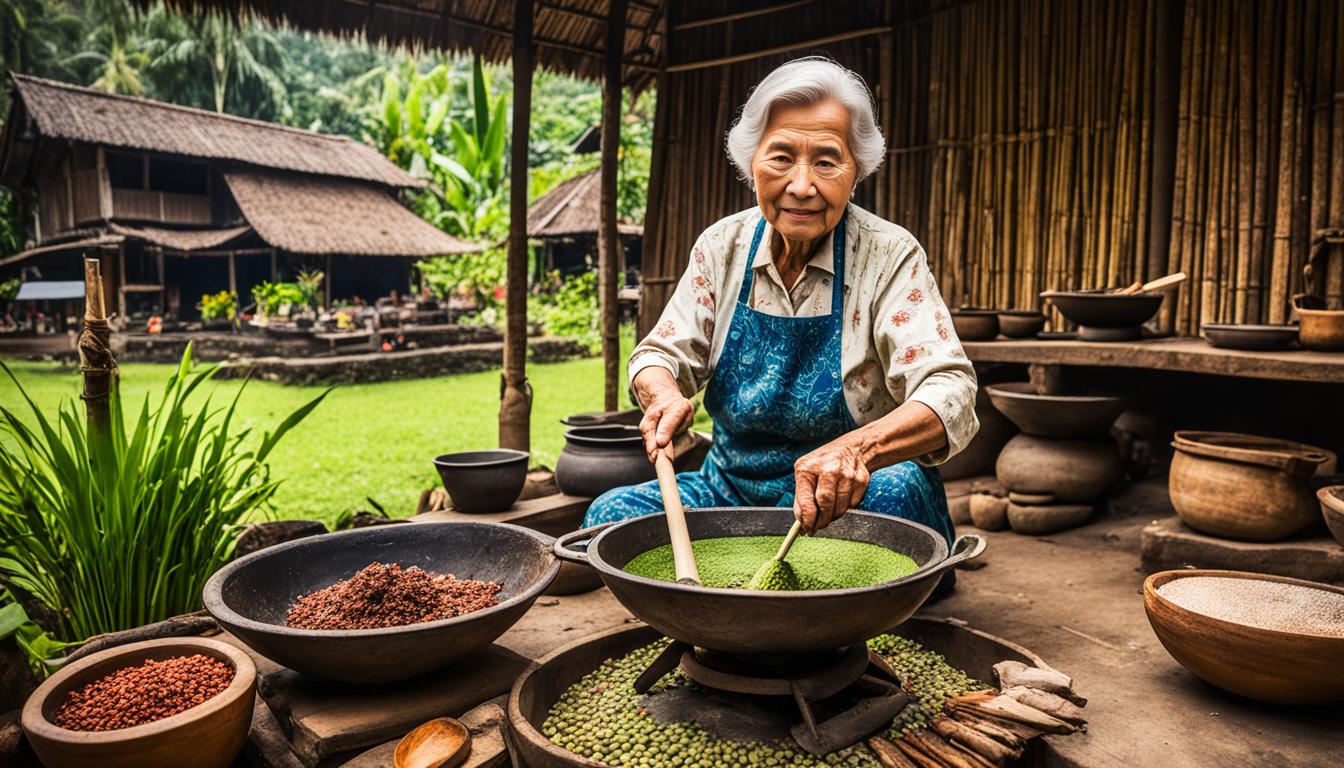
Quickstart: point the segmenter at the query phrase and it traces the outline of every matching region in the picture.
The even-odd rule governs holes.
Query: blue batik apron
[[[844,397],[841,371],[846,213],[834,231],[831,311],[828,316],[786,317],[763,313],[749,306],[754,278],[752,266],[766,229],[763,217],[756,226],[732,320],[721,352],[706,391],[705,405],[714,422],[714,442],[700,471],[678,474],[678,486],[685,506],[792,506],[794,489],[794,464],[800,457],[857,428]],[[941,481],[935,469],[907,462],[875,471],[859,508],[924,523],[951,541],[952,526]],[[663,511],[657,481],[610,491],[593,502],[585,522],[590,525]]]

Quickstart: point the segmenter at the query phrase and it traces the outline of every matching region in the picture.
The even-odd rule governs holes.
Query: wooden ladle
[[[410,731],[397,745],[393,757],[394,768],[453,768],[464,762],[470,753],[471,735],[466,726],[455,718],[441,717],[427,722]]]
[[[655,468],[666,514],[670,541],[673,552],[675,573],[678,583],[700,585],[700,579],[689,534],[684,512],[675,478],[675,470],[671,459],[665,450],[658,450],[655,461]]]
[[[1179,284],[1187,279],[1187,275],[1183,272],[1177,272],[1146,283],[1137,281],[1130,285],[1116,292],[1116,295],[1131,295],[1143,292],[1165,289]]]

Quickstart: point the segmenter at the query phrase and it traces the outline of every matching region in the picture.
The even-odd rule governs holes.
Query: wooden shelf
[[[964,349],[971,361],[1031,364],[1089,366],[1172,370],[1234,377],[1331,383],[1344,383],[1344,352],[1321,352],[1302,350],[1259,352],[1216,348],[1199,338],[1181,337],[1127,342],[1092,342],[1075,340],[1047,341],[1034,339],[963,342]]]

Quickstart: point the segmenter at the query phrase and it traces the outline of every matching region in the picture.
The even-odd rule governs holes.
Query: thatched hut
[[[527,230],[529,239],[541,242],[545,268],[567,274],[598,269],[598,239],[600,223],[600,184],[599,171],[595,170],[568,179],[534,201],[528,209]],[[637,285],[640,262],[643,227],[627,220],[620,220],[617,225],[622,251],[621,268],[625,275],[625,285]]]
[[[409,289],[414,258],[478,250],[478,246],[452,238],[415,215],[398,200],[401,192],[423,188],[425,183],[401,170],[369,146],[353,140],[20,75],[12,73],[13,103],[0,148],[0,182],[36,201],[35,245],[0,262],[0,269],[36,271],[46,278],[79,277],[82,254],[101,254],[109,301],[122,317],[155,305],[171,316],[194,317],[201,295],[232,289],[246,305],[250,289],[263,280],[291,279],[305,267],[326,273],[325,301],[361,294],[366,298]]]

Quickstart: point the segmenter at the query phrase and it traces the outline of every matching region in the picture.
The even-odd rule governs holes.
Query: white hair
[[[777,105],[808,105],[830,100],[841,103],[850,113],[849,149],[857,164],[856,184],[880,167],[885,154],[885,140],[876,122],[873,96],[863,79],[856,73],[827,58],[814,56],[794,60],[780,66],[768,75],[753,89],[737,120],[728,132],[726,146],[729,157],[747,183],[752,183],[752,162],[773,108]]]

